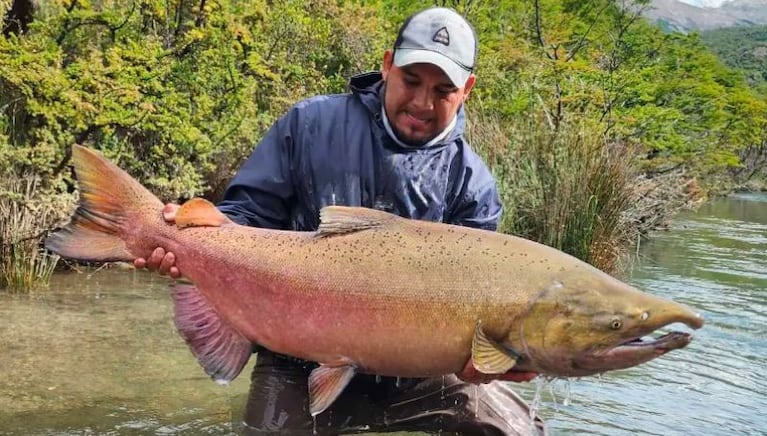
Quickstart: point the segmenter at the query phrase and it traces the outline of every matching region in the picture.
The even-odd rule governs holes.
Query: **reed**
[[[632,214],[633,182],[637,176],[635,169],[635,152],[626,145],[605,141],[598,126],[589,125],[586,119],[563,119],[555,129],[544,119],[533,114],[526,119],[514,123],[504,122],[487,111],[478,110],[470,112],[469,140],[488,163],[496,178],[505,208],[500,230],[540,242],[566,252],[608,272],[615,272],[637,235],[630,218]]]
[[[42,241],[47,233],[68,209],[71,199],[64,195],[53,195],[40,188],[42,184],[38,176],[11,177],[7,174],[0,179],[0,288],[6,288],[13,292],[27,292],[33,289],[48,286],[50,278],[57,264],[59,258],[42,248]]]

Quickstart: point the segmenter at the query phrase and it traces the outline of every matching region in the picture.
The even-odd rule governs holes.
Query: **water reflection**
[[[137,433],[164,434],[230,434],[237,431],[244,409],[252,361],[229,387],[220,387],[206,377],[174,329],[167,280],[146,272],[104,270],[94,274],[58,274],[50,290],[26,296],[0,294],[0,434],[114,434]],[[701,311],[708,321],[690,346],[639,367],[571,382],[569,406],[562,405],[565,395],[563,382],[554,385],[556,400],[544,389],[541,412],[553,434],[626,434],[667,435],[761,433],[767,429],[767,385],[763,372],[767,351],[767,196],[743,196],[708,203],[697,213],[679,217],[672,231],[661,233],[641,249],[641,261],[631,272],[629,281],[643,289],[690,305]],[[534,400],[535,384],[514,385],[528,401]]]

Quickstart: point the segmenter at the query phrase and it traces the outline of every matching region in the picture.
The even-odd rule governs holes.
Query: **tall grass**
[[[10,177],[5,173],[0,180],[0,288],[6,288],[12,291],[25,292],[35,288],[47,286],[58,261],[58,256],[49,253],[41,246],[42,240],[46,235],[48,230],[70,209],[72,200],[65,195],[52,195],[43,191],[39,177]]]
[[[485,111],[472,110],[469,117],[471,121],[468,133],[470,142],[486,160],[495,175],[505,208],[500,231],[534,240],[564,251],[608,272],[618,269],[622,257],[636,237],[636,230],[631,221],[633,192],[632,185],[637,176],[634,163],[636,154],[626,145],[607,142],[602,136],[598,127],[589,125],[587,118],[563,120],[556,129],[534,115],[514,124],[504,122]]]

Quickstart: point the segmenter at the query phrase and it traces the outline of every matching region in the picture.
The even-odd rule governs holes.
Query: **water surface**
[[[97,272],[56,274],[49,289],[22,296],[0,293],[0,434],[236,434],[245,403],[251,362],[240,377],[227,387],[218,386],[207,378],[174,329],[167,279],[146,272],[108,268]],[[659,234],[640,249],[640,260],[627,275],[626,280],[647,291],[685,303],[701,311],[708,323],[696,333],[691,345],[639,367],[571,381],[568,405],[565,383],[557,382],[543,393],[540,413],[546,418],[552,434],[669,435],[767,434],[767,384],[764,380],[767,352],[767,195],[741,195],[708,203],[697,212],[679,216],[672,230]],[[524,398],[534,400],[535,384],[516,385]]]
[[[707,319],[704,328],[694,332],[694,340],[687,348],[675,351],[638,367],[570,382],[570,405],[565,407],[561,404],[567,390],[563,382],[555,383],[553,389],[558,402],[553,401],[551,395],[544,395],[543,415],[556,434],[730,435],[735,434],[767,434],[767,383],[765,379],[767,356],[767,195],[745,194],[712,201],[694,213],[687,213],[677,218],[671,230],[657,234],[641,247],[639,261],[628,274],[627,281],[646,291],[690,305]],[[526,399],[532,394],[532,388],[523,388]]]
[[[184,432],[215,434],[231,433],[234,413],[241,417],[240,408],[244,407],[248,376],[240,377],[228,386],[222,388],[209,380],[188,350],[173,326],[168,280],[147,272],[120,270],[103,270],[90,274],[60,274],[55,277],[49,290],[26,295],[0,295],[0,434],[114,434],[137,433],[170,434]]]

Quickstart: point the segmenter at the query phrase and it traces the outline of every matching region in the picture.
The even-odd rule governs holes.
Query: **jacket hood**
[[[383,129],[382,114],[382,103],[385,84],[381,73],[376,71],[364,73],[351,77],[348,85],[350,90],[368,110],[377,122]],[[443,146],[453,142],[463,136],[465,128],[465,117],[464,106],[463,104],[458,108],[456,123],[451,132],[439,143],[433,146]]]

